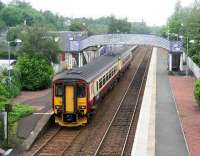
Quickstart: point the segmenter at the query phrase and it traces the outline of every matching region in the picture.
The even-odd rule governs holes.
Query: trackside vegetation
[[[16,67],[20,72],[22,78],[21,80],[22,88],[26,90],[37,90],[46,88],[50,86],[52,78],[53,78],[53,69],[52,65],[48,63],[48,61],[44,58],[40,56],[36,55],[31,56],[29,55],[22,55],[24,56],[20,56],[17,62]]]
[[[20,76],[21,78],[19,71],[16,69],[11,71],[11,77],[9,80],[8,74],[8,70],[5,68],[0,68],[0,96],[2,97],[9,98],[14,97],[20,94],[21,90],[21,85]]]
[[[195,63],[199,66],[200,66],[200,35],[199,31],[200,25],[200,5],[199,1],[194,1],[194,3],[188,6],[184,7],[182,6],[180,1],[178,1],[175,7],[175,10],[173,14],[169,17],[168,22],[163,32],[165,33],[161,34],[165,37],[167,37],[169,32],[169,36],[170,40],[179,40],[181,39],[180,36],[182,36],[182,41],[183,39],[185,49],[185,53],[186,52],[188,48],[188,54]]]
[[[8,120],[9,126],[9,138],[10,138],[9,140],[14,137],[16,136],[16,121],[17,121],[22,118],[31,114],[35,111],[34,110],[31,106],[23,104],[15,104],[12,106],[12,110],[13,111],[9,112]],[[3,129],[4,131],[3,124],[3,120],[0,120],[0,147],[4,148],[5,146],[6,148],[6,144],[4,140],[4,136],[3,133],[4,135]],[[10,102],[9,99],[6,98],[2,96],[0,96],[0,111],[1,113],[4,109],[5,105],[6,104]]]
[[[194,89],[194,93],[197,103],[200,109],[200,79],[197,79],[195,83]]]
[[[183,7],[180,1],[177,1],[176,5],[175,6],[175,10],[173,14],[169,17],[166,27],[164,27],[162,35],[163,37],[167,37],[167,36],[172,40],[179,40],[182,38],[184,45],[185,50],[184,50],[189,57],[200,67],[200,2],[197,0],[198,1],[194,1],[191,5]],[[200,108],[200,79],[197,79],[195,83],[194,90],[194,95],[196,99],[198,105]]]
[[[10,125],[15,123],[16,121],[25,116],[32,114],[34,110],[31,106],[23,104],[14,104],[12,108],[12,110],[9,114],[9,123]],[[9,103],[9,100],[7,98],[1,97],[0,98],[0,111],[3,111],[5,106],[5,104]]]

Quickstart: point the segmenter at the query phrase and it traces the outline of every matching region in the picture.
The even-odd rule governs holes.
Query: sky
[[[116,17],[121,18],[127,17],[129,21],[133,22],[136,21],[140,21],[144,20],[148,25],[153,26],[153,25],[160,26],[166,24],[167,18],[172,14],[174,10],[174,6],[177,0],[24,0],[30,3],[35,8],[39,10],[49,10],[60,15],[68,17],[88,17],[97,18],[103,16],[115,15]],[[186,6],[192,3],[195,0],[180,0],[183,6]],[[1,0],[6,3],[12,0]]]

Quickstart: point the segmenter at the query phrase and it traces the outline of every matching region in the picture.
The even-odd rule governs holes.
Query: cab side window
[[[63,95],[63,85],[61,84],[56,84],[55,91],[55,96],[58,97],[62,97]]]
[[[79,85],[77,88],[77,97],[85,97],[86,95],[85,91],[85,87],[83,85]]]

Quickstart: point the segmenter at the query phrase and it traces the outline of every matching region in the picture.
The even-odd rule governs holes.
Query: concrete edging
[[[46,128],[48,128],[48,127],[50,124],[51,119],[52,115],[53,114],[44,114],[42,117],[37,123],[33,131],[29,134],[28,138],[26,138],[22,145],[25,149],[25,150],[29,150],[32,145],[41,133],[43,133]]]
[[[153,50],[149,69],[143,97],[142,104],[141,108],[138,122],[134,141],[132,150],[131,155],[138,156],[154,156],[155,154],[155,119],[156,99],[156,73],[157,53],[158,48],[153,48]]]

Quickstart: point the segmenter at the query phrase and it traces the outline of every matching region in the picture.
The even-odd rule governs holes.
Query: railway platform
[[[154,48],[149,69],[142,105],[139,119],[136,132],[135,141],[134,141],[131,155],[138,156],[155,156],[153,155],[160,156],[179,156],[177,155],[184,156],[188,156],[189,152],[178,113],[175,100],[173,94],[171,90],[167,69],[167,51],[159,48]]]
[[[24,91],[12,101],[14,101],[14,103],[22,103],[30,105],[35,109],[35,111],[32,115],[25,117],[18,121],[17,126],[17,136],[23,140],[23,143],[21,144],[16,143],[15,146],[16,146],[13,150],[12,154],[10,155],[21,155],[21,152],[27,149],[31,146],[35,139],[48,122],[51,115],[49,112],[51,105],[48,104],[51,103],[51,89],[45,89],[45,90],[33,92],[29,91]]]

